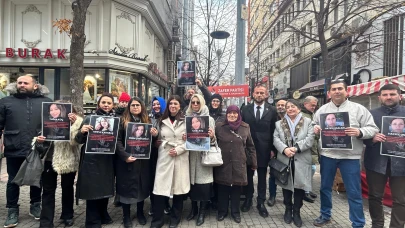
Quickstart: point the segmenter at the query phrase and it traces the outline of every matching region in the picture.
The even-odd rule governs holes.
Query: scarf
[[[281,126],[283,130],[285,138],[286,144],[289,146],[293,146],[293,142],[295,142],[297,138],[297,135],[300,130],[302,127],[304,122],[304,118],[302,118],[302,114],[300,113],[299,113],[293,122],[287,114],[284,117],[281,121]]]
[[[232,122],[229,122],[227,117],[225,120],[225,123],[229,125],[231,129],[231,130],[236,131],[240,126],[242,122],[242,118],[241,116],[240,109],[235,105],[230,105],[227,109],[226,114],[230,113],[232,111],[236,111],[238,113],[238,117],[236,121]]]

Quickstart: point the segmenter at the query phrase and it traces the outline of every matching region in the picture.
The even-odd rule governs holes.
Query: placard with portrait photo
[[[90,124],[93,128],[93,130],[90,130],[87,135],[87,142],[86,146],[85,153],[102,154],[114,154],[115,152],[118,133],[120,118],[118,117],[102,116],[92,115],[90,118]]]
[[[196,85],[195,65],[195,61],[187,60],[189,61],[178,61],[177,64],[177,73],[178,71],[177,78],[177,83],[179,87],[189,86],[194,85]]]
[[[71,126],[68,114],[72,112],[72,104],[70,103],[42,102],[42,107],[42,136],[46,137],[46,141],[70,141],[70,128]]]
[[[337,112],[333,113],[326,113],[320,114],[321,136],[321,149],[325,149],[353,150],[352,137],[346,135],[345,130],[346,128],[350,127],[350,121],[348,112]]]
[[[209,151],[210,149],[210,138],[208,133],[209,125],[209,116],[199,116],[191,117],[187,116],[186,118],[185,116],[186,124],[186,150],[201,151]]]
[[[150,132],[152,125],[150,124],[139,123],[135,123],[131,122],[132,123],[128,123],[126,130],[125,147],[125,151],[137,159],[150,159],[151,146],[152,136]]]
[[[386,141],[381,144],[380,155],[391,156],[405,158],[405,117],[391,116],[382,116],[382,126],[381,133],[386,136]]]

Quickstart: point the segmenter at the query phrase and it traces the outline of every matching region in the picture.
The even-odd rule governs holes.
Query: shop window
[[[144,77],[142,77],[141,82],[141,92],[139,96],[139,98],[145,102],[147,102],[146,99],[147,95],[146,97],[146,78]]]
[[[55,99],[55,69],[44,69],[44,85],[50,90],[50,94],[47,96],[53,100]]]
[[[132,88],[133,90],[132,95],[138,97],[139,95],[139,75],[137,74],[133,74],[132,78],[133,82],[133,86]]]
[[[114,96],[114,102],[118,103],[118,100],[122,93],[124,92],[130,95],[131,96],[133,96],[131,88],[131,83],[132,73],[130,72],[114,70],[110,70],[109,77],[109,84],[110,82],[109,89],[110,93]]]
[[[84,77],[83,92],[83,104],[97,104],[97,97],[101,96],[105,89],[105,69],[85,69]],[[60,99],[65,100],[70,100],[71,96],[70,83],[70,72],[69,68],[62,68],[60,76]]]
[[[28,74],[32,74],[38,82],[39,76],[39,68],[35,68],[15,67],[0,67],[0,99],[9,95],[7,91],[5,90],[6,86],[10,83],[16,82],[18,77],[24,75]]]

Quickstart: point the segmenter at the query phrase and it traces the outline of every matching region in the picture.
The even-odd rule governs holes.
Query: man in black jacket
[[[385,156],[380,154],[381,143],[386,142],[386,136],[378,132],[373,139],[369,139],[364,141],[367,147],[364,156],[364,163],[366,171],[366,175],[369,191],[369,210],[372,221],[372,227],[380,228],[384,228],[384,213],[382,203],[385,188],[388,178],[390,186],[393,200],[393,205],[391,215],[391,221],[389,227],[404,227],[405,223],[405,157],[397,157]],[[370,111],[378,128],[382,129],[382,116],[392,116],[405,117],[405,107],[399,104],[401,91],[396,85],[390,84],[382,86],[379,92],[379,99],[382,106],[376,109]]]
[[[19,190],[19,186],[15,184],[11,183],[25,159],[31,148],[32,139],[40,134],[41,130],[41,124],[42,102],[52,102],[52,100],[44,96],[50,92],[47,88],[38,84],[32,75],[26,75],[18,78],[16,83],[9,84],[6,89],[11,95],[0,100],[0,131],[4,130],[3,134],[4,140],[4,154],[7,160],[7,167],[8,179],[6,191],[8,214],[5,222],[4,227],[13,227],[18,224],[19,208],[18,210]],[[30,215],[39,220],[41,209],[41,189],[36,187],[30,186]]]
[[[266,199],[266,179],[268,163],[269,163],[272,151],[276,151],[273,145],[273,135],[275,128],[275,123],[277,120],[277,114],[276,109],[267,103],[264,102],[266,95],[266,88],[262,86],[257,86],[254,90],[253,98],[255,103],[244,106],[242,114],[242,120],[250,125],[251,133],[256,149],[258,181],[257,192],[258,190],[257,207],[259,214],[263,217],[267,217],[268,213],[264,203]],[[245,212],[249,211],[252,205],[252,200],[254,191],[253,180],[254,171],[248,163],[247,171],[248,183],[246,187],[246,199],[244,202],[241,210]]]

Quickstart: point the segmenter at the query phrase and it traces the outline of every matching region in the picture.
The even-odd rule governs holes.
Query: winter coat
[[[48,88],[42,85],[38,84],[38,88],[31,94],[22,94],[17,92],[17,83],[11,83],[5,88],[11,95],[0,99],[0,137],[4,129],[4,153],[5,157],[26,157],[31,149],[31,143],[32,139],[40,134],[42,127],[42,102],[52,102],[51,98],[45,97],[49,92]]]
[[[181,138],[186,132],[186,128],[184,119],[177,121],[177,120],[172,124],[169,118],[165,118],[162,122],[159,133],[159,138],[162,142],[159,147],[155,179],[153,191],[155,195],[169,196],[174,195],[179,195],[188,193],[190,189],[189,162],[189,152],[185,148],[185,141]],[[174,147],[178,155],[172,158],[169,154],[169,150]]]
[[[246,154],[245,149],[253,159],[252,160],[256,162],[256,153],[255,146],[252,139],[249,125],[243,122],[238,129],[236,133],[240,135],[243,138],[241,139],[231,132],[229,125],[223,122],[216,123],[215,133],[217,138],[218,147],[221,148],[223,163],[223,165],[214,168],[214,177],[215,183],[228,186],[236,185],[239,186],[243,186],[247,185],[247,175]],[[257,168],[257,163],[251,167]]]
[[[387,166],[390,160],[390,168],[391,176],[405,176],[405,158],[380,155],[381,143],[373,143],[372,139],[363,140],[366,148],[364,155],[364,165],[366,169],[382,174],[386,174]],[[377,126],[381,129],[382,123],[382,116],[398,116],[405,117],[405,106],[398,105],[392,108],[384,106],[374,109],[370,111],[372,115]]]
[[[71,139],[70,142],[62,141],[54,141],[54,151],[52,159],[52,165],[54,170],[59,174],[63,174],[75,172],[78,170],[79,166],[81,145],[76,142],[75,137],[80,130],[81,125],[83,120],[83,118],[78,115],[76,121],[71,125],[70,134]]]
[[[254,104],[245,105],[242,112],[242,120],[247,123],[250,127],[252,137],[255,145],[256,151],[257,163],[258,167],[266,168],[270,160],[271,151],[275,151],[273,144],[273,135],[275,128],[275,123],[277,120],[277,113],[275,108],[269,104],[265,103],[263,109],[264,110],[262,115],[260,121],[256,121],[256,113],[254,113]]]
[[[85,153],[85,151],[87,140],[87,133],[83,134],[80,130],[75,137],[76,142],[80,144],[84,144],[81,149],[80,160],[76,192],[76,197],[80,199],[89,200],[93,200],[97,199],[108,198],[114,196],[114,185],[115,181],[114,174],[114,154],[93,154]],[[88,125],[90,122],[90,116],[86,116],[80,128],[81,129],[83,125]],[[103,115],[103,113],[98,113],[99,109],[96,113],[98,115]]]
[[[319,140],[318,144],[318,148],[321,155],[331,158],[338,159],[360,159],[362,155],[363,149],[363,140],[373,138],[376,133],[378,133],[379,129],[375,124],[372,116],[370,112],[365,107],[360,104],[347,100],[337,107],[333,102],[330,102],[321,106],[314,116],[313,120],[315,125],[320,125],[320,114],[325,113],[349,112],[350,126],[354,128],[358,128],[362,134],[361,138],[356,137],[352,137],[353,150],[326,149],[320,149],[321,141],[323,140]]]
[[[151,187],[150,163],[150,159],[138,159],[131,163],[127,163],[126,159],[132,155],[128,154],[125,150],[126,129],[121,123],[118,135],[116,153],[117,156],[116,161],[116,190],[118,195],[123,196],[129,198],[134,198],[140,201],[146,199],[149,195]]]
[[[294,188],[301,189],[307,191],[311,191],[312,185],[312,172],[311,168],[312,164],[311,149],[314,139],[314,131],[312,123],[312,120],[304,117],[304,121],[303,125],[297,135],[297,139],[294,145],[297,145],[300,151],[294,155],[293,159],[295,168],[294,177],[294,182],[293,179],[292,172],[290,166],[290,175],[288,179],[288,183],[286,185],[282,185],[277,179],[276,184],[286,190],[294,191]],[[274,145],[278,151],[277,160],[278,160],[287,165],[289,165],[289,159],[283,152],[286,147],[288,147],[285,139],[285,135],[280,121],[276,122],[276,129],[274,133]]]
[[[312,148],[311,146],[312,161],[312,165],[315,165],[319,163],[319,158],[318,145],[319,135],[315,135],[314,138],[314,142]],[[313,118],[313,113],[312,113],[304,108],[306,107],[303,107],[301,111],[302,115],[303,116],[308,118],[312,120]]]
[[[190,156],[190,183],[194,185],[195,184],[206,184],[211,183],[214,181],[213,176],[213,167],[203,166],[201,162],[201,157],[202,151],[191,151],[189,152]],[[209,116],[209,115],[209,111],[207,106],[203,106],[202,111],[200,114],[202,116]],[[215,130],[215,122],[213,118],[209,117],[209,127],[214,130]],[[215,138],[211,140],[211,145],[215,145]]]

